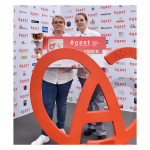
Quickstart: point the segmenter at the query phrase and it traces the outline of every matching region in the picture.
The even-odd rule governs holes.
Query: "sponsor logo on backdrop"
[[[124,90],[117,90],[118,93],[117,94],[125,95],[123,94],[126,94],[122,91]]]
[[[111,29],[113,27],[101,27],[101,29]]]
[[[137,20],[136,16],[135,18],[131,18],[130,16],[129,21],[136,21]]]
[[[36,55],[32,55],[31,58],[36,59]]]
[[[29,66],[29,64],[20,64],[19,67],[22,68],[28,68]]]
[[[135,68],[134,70],[134,74],[137,74],[137,70]]]
[[[85,11],[85,8],[81,8],[83,9],[76,9],[76,12],[80,12],[83,11],[81,12]]]
[[[108,44],[109,40],[106,40],[106,44]]]
[[[31,29],[34,30],[38,31],[39,29],[39,27],[32,27],[31,25]]]
[[[71,101],[73,100],[73,97],[68,97],[68,100]]]
[[[22,41],[21,44],[27,44],[27,42]]]
[[[29,6],[25,5],[20,5],[20,7],[27,8]]]
[[[36,9],[36,6],[32,7],[35,9]]]
[[[130,31],[129,35],[132,36],[136,36],[137,35],[136,31],[135,33],[131,33]]]
[[[98,15],[98,13],[90,14],[88,12],[88,17],[97,17]]]
[[[48,33],[48,27],[44,26],[42,26],[42,32]]]
[[[116,62],[116,64],[121,65],[125,65],[125,62]]]
[[[21,25],[20,24],[19,29],[29,29],[27,28],[26,28]]]
[[[13,117],[15,117],[15,111],[13,114]]]
[[[134,84],[134,88],[137,88],[137,84]]]
[[[120,15],[121,14],[125,14],[126,13],[125,9],[124,11],[114,11],[114,14]]]
[[[22,95],[20,95],[20,98],[24,98],[22,99],[29,97],[29,92],[28,94]]]
[[[18,104],[19,103],[14,104],[14,108],[15,108],[19,105]]]
[[[27,55],[25,56],[21,56],[21,59],[27,59]]]
[[[15,13],[15,8],[14,11]]]
[[[119,83],[115,82],[115,85],[120,86],[126,86],[126,83]]]
[[[21,115],[22,114],[29,112],[30,112],[30,108],[27,109],[23,110],[20,111]]]
[[[135,96],[138,94],[130,91],[130,95]]]
[[[69,28],[71,29],[65,29],[66,32],[71,31],[73,31],[73,28]]]
[[[23,71],[23,76],[27,75],[26,74],[26,71]]]
[[[123,104],[119,105],[121,109],[123,109],[123,105],[121,105]]]
[[[136,27],[133,23],[132,25],[131,23],[130,28],[136,28]]]
[[[39,23],[39,21],[37,20],[31,20],[31,23]]]
[[[69,94],[74,94],[74,91],[69,91]]]
[[[111,9],[111,5],[106,5],[108,6],[102,6],[99,8],[104,9]]]
[[[13,75],[16,76],[17,76],[17,72],[14,72]]]
[[[27,86],[25,86],[27,85],[23,86],[23,90],[27,90]]]
[[[120,8],[124,7],[122,6],[124,5],[119,5]]]
[[[137,110],[137,107],[134,107],[130,106],[130,110],[131,109],[135,111]]]
[[[39,17],[39,13],[35,13],[31,11],[30,14],[30,15],[34,16]]]
[[[137,104],[137,98],[134,98],[134,104]]]
[[[126,72],[126,69],[120,69],[122,68],[118,69],[120,68],[115,68],[115,71],[120,72]]]
[[[16,68],[16,65],[13,65],[14,68]]]
[[[105,13],[103,14],[99,14],[102,15],[111,15],[111,13]]]
[[[72,16],[65,16],[64,19],[72,19],[73,18],[73,14]]]
[[[109,37],[113,35],[111,33],[105,34],[101,33],[101,36],[104,37],[104,36],[107,37],[108,36]]]
[[[17,98],[13,97],[13,100],[16,101],[16,99]]]
[[[28,83],[29,81],[29,79],[27,79],[21,80],[20,78],[20,83]]]
[[[12,91],[17,92],[17,88],[13,88],[15,89]]]
[[[16,50],[13,50],[13,52],[16,52]]]
[[[83,87],[76,86],[76,89],[81,90],[82,88]]]
[[[21,13],[26,13],[28,12],[20,11],[18,12]]]
[[[32,63],[32,66],[35,66],[36,64],[37,63]]]
[[[137,63],[130,63],[132,62],[128,63],[133,66],[137,66]],[[135,68],[135,70],[136,70],[136,69]]]
[[[19,17],[18,20],[19,21],[24,23],[28,23],[28,19],[23,19]]]
[[[53,18],[55,16],[51,16],[50,14],[50,18]]]
[[[16,27],[16,25],[14,25],[14,30]]]
[[[93,7],[92,5],[91,10],[94,11],[95,9],[94,5]]]
[[[106,48],[106,50],[112,50],[111,46],[110,48]]]
[[[135,81],[137,80],[137,78],[131,77],[130,76],[130,80]]]
[[[67,13],[71,13],[73,11],[71,10],[67,11],[65,12]]]
[[[117,99],[122,101],[126,101],[126,97],[117,97]]]
[[[124,79],[124,77],[120,77],[117,79]]]
[[[124,37],[124,32],[119,32],[119,37]]]
[[[53,11],[51,12],[55,14],[55,10],[51,10]]]
[[[44,11],[48,12],[48,8],[45,8],[41,7],[41,10]]]
[[[27,53],[28,51],[28,49],[19,49],[19,52],[23,53]]]
[[[119,29],[126,29],[126,25],[115,25],[114,28]]]
[[[115,38],[114,42],[117,43],[126,43],[126,39],[122,40],[116,40]]]
[[[106,20],[102,20],[101,18],[101,23],[111,23],[112,22],[111,19]]]
[[[112,79],[112,76],[108,76],[109,79]]]
[[[115,22],[117,23],[121,23],[125,21],[123,19],[122,21],[122,16],[120,19]]]
[[[42,14],[42,17],[48,17],[48,15],[46,14]]]
[[[136,43],[137,41],[135,39],[131,42]]]
[[[66,23],[69,28],[71,26],[71,22],[69,21]]]
[[[13,60],[16,60],[16,56],[15,57],[14,55]]]
[[[93,20],[89,23],[92,25],[96,24],[95,23],[94,19],[91,19]]]
[[[131,10],[131,12],[137,12],[137,10]]]
[[[19,37],[24,38],[28,38],[28,34],[20,34],[19,32]]]
[[[27,100],[24,100],[23,102],[23,106],[26,106],[27,104]]]
[[[88,27],[88,29],[93,30],[98,30],[98,27]]]
[[[49,25],[49,22],[41,21],[41,24],[45,25]]]

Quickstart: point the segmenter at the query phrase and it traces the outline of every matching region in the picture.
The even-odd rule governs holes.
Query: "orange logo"
[[[102,69],[96,64],[94,60],[89,57],[89,56],[78,50],[67,48],[63,48],[61,49],[54,50],[48,53],[41,57],[34,68],[33,73],[31,79],[30,90],[30,94],[32,106],[35,116],[41,127],[48,135],[52,139],[59,144],[80,144],[80,141],[83,124],[91,122],[102,122],[111,121],[113,122],[114,130],[115,135],[111,137],[101,140],[91,140],[84,144],[96,145],[101,144],[125,144],[129,142],[133,138],[136,136],[136,125],[137,123],[136,118],[126,129],[125,127],[123,117],[120,108],[119,104],[109,80],[106,76]],[[88,77],[80,94],[74,113],[71,126],[69,135],[64,133],[56,127],[49,117],[45,109],[43,102],[41,93],[42,81],[45,71],[49,65],[56,61],[63,59],[70,59],[74,60],[78,62],[87,68],[91,73]],[[98,83],[100,86],[108,106],[108,110],[98,111],[87,111],[89,103],[94,91]],[[113,51],[109,53],[104,57],[109,64],[111,65],[123,58],[130,58],[137,59],[136,52],[136,48],[128,47],[123,47],[125,48],[120,48]],[[90,89],[87,87],[91,87]]]

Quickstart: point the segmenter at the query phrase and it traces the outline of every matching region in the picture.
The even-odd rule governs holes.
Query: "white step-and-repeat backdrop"
[[[52,24],[51,23],[54,16],[59,14],[63,16],[66,21],[66,25],[65,32],[70,35],[75,36],[78,32],[75,23],[75,14],[82,12],[87,14],[88,20],[88,28],[95,31],[101,33],[101,36],[106,36],[106,45],[108,52],[123,47],[137,47],[137,9],[136,5],[94,5],[96,6],[88,5],[44,5],[46,6],[39,5],[35,6],[31,5],[14,5],[13,30],[13,78],[14,76],[13,85],[13,89],[14,93],[13,98],[14,105],[13,118],[17,118],[33,112],[32,107],[30,100],[30,81],[33,69],[36,63],[36,55],[34,51],[35,45],[32,40],[31,33],[43,32],[45,36],[49,36],[53,30]],[[137,108],[137,61],[133,59],[127,58],[121,60],[117,62],[113,65],[108,66],[108,73],[109,79],[114,90],[121,110],[127,111],[136,112]],[[74,80],[70,89],[67,102],[72,103],[77,103],[79,95],[82,89],[80,84],[76,75],[77,70],[74,70]],[[107,105],[105,102],[105,106],[107,109]]]

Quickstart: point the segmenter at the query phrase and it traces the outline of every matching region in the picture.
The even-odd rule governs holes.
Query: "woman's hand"
[[[74,63],[72,66],[72,69],[77,69],[78,68]]]
[[[39,48],[35,48],[35,52],[36,54],[40,53],[42,56],[42,48],[40,46]]]

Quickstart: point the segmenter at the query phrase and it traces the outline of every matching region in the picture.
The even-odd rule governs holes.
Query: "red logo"
[[[130,95],[135,96],[138,94],[130,91]]]
[[[15,117],[15,111],[13,114],[13,117]]]
[[[106,48],[106,50],[112,50],[111,46],[110,48]]]
[[[126,97],[117,97],[118,100],[126,101]]]
[[[132,77],[134,78],[130,77],[130,80],[135,81],[138,79],[136,78]]]
[[[16,56],[12,58],[14,59],[12,60],[16,60]]]
[[[36,44],[32,41],[31,39],[31,44]]]
[[[113,35],[111,33],[107,34],[103,34],[101,33],[102,38],[103,36],[107,37],[108,36],[109,37]]]
[[[126,83],[119,83],[115,82],[115,85],[120,86],[126,86]]]
[[[119,20],[120,21],[116,21],[116,23],[121,23],[125,21],[123,19],[122,21],[122,16]]]
[[[17,72],[14,72],[13,75],[16,76],[17,74]]]
[[[35,13],[31,11],[30,14],[33,16],[37,16],[38,18],[39,14],[40,13]]]
[[[112,76],[108,76],[109,79],[112,79]]]
[[[17,92],[17,88],[14,88],[14,92]]]
[[[69,94],[74,94],[74,91],[69,91]]]
[[[14,25],[14,30],[16,27],[16,25]]]
[[[16,65],[13,65],[14,68],[16,68]]]
[[[123,109],[123,105],[121,105],[123,104],[119,105],[121,109]]]
[[[93,13],[95,14],[88,14],[88,17],[94,17],[98,16],[98,13]]]
[[[13,41],[14,46],[16,43],[16,41]]]
[[[136,33],[131,33],[130,31],[129,35],[136,36],[138,34]]]
[[[39,27],[32,27],[31,25],[31,29],[34,30],[39,30]]]
[[[126,13],[125,10],[123,11],[114,11],[114,14],[118,14],[116,15],[121,14],[125,14]]]
[[[36,55],[32,55],[31,58],[36,59]]]
[[[15,105],[14,103],[14,108],[18,106],[17,102]]]
[[[22,109],[20,113],[23,114],[30,111],[30,108],[24,110],[23,111]]]
[[[72,16],[66,16],[63,18],[68,19],[69,18],[73,18],[73,14]]]
[[[42,8],[41,6],[41,10],[44,11],[48,12],[48,9],[46,8]]]
[[[19,32],[19,37],[23,38],[27,38],[28,36],[28,34],[20,34]]]
[[[126,69],[120,69],[122,68],[118,69],[120,68],[115,68],[115,71],[120,72],[118,71],[122,72],[126,72]]]
[[[135,18],[131,18],[130,16],[129,20],[132,21],[136,21],[137,20],[136,16]]]
[[[65,29],[66,32],[71,31],[73,31],[73,28],[69,28],[71,29]]]
[[[15,13],[15,8],[14,11]]]
[[[53,18],[55,16],[51,16],[50,14],[50,18]]]
[[[131,63],[130,61],[130,65],[135,66],[138,64],[136,63]]]
[[[29,64],[20,64],[19,67],[22,68],[28,68],[29,66]]]
[[[28,94],[22,95],[21,94],[20,98],[24,98],[22,99],[29,97],[29,92]]]
[[[119,29],[125,29],[126,27],[126,25],[118,25],[116,26],[115,24],[114,28]]]
[[[114,42],[119,43],[126,43],[126,39],[122,40],[116,40],[115,38]]]
[[[104,9],[111,9],[111,5],[107,5],[109,6],[102,6],[99,8]]]
[[[98,30],[98,27],[88,27],[88,29],[93,30]]]
[[[42,17],[48,17],[48,15],[46,14],[47,15],[43,14],[42,13]]]
[[[111,23],[111,19],[106,20],[102,20],[101,18],[101,23]]]
[[[29,82],[29,79],[23,79],[25,80],[20,80],[20,83],[25,83]]]
[[[26,23],[28,23],[28,19],[23,19],[19,17],[18,20],[18,21]]]
[[[28,51],[28,49],[19,49],[19,52],[23,53],[27,53]]]
[[[83,87],[76,86],[76,89],[81,90],[82,88]]]
[[[130,106],[130,110],[131,109],[135,111],[137,110],[137,107],[134,107]]]
[[[27,7],[29,6],[25,5],[20,5],[20,7],[28,8]]]
[[[76,9],[76,12],[85,11],[85,8],[81,8],[83,9]]]
[[[41,24],[45,25],[43,24],[49,25],[49,22],[47,22],[41,21]]]

